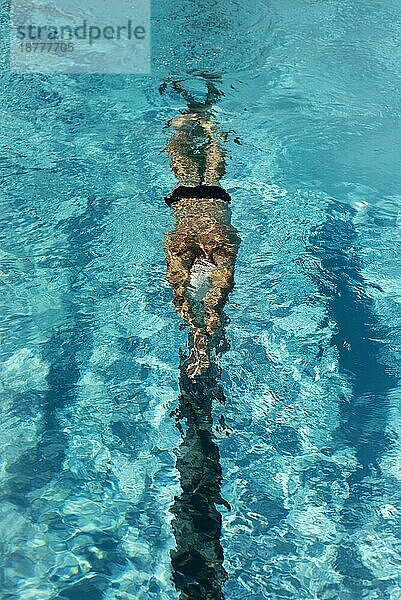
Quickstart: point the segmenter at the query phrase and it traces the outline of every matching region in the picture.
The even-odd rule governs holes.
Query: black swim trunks
[[[224,189],[219,186],[198,185],[194,187],[188,186],[177,186],[171,194],[165,198],[166,203],[170,206],[182,199],[220,199],[231,203],[231,197]]]

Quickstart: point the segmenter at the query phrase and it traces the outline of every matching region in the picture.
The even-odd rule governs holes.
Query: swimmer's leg
[[[234,245],[226,246],[213,255],[213,261],[216,266],[212,274],[212,287],[206,295],[204,299],[204,304],[205,308],[204,315],[204,321],[207,334],[210,336],[216,333],[220,328],[222,324],[222,311],[228,296],[234,285],[234,271],[236,256],[236,249]]]
[[[167,237],[166,246],[167,280],[171,287],[173,292],[173,302],[179,315],[188,326],[192,336],[192,344],[187,371],[190,378],[194,378],[208,368],[210,364],[208,346],[208,338],[204,330],[197,321],[192,309],[192,305],[190,300],[187,295],[187,289],[190,279],[190,271],[195,259],[195,254],[189,250],[183,251],[180,243],[171,235]]]
[[[195,254],[189,250],[185,248],[185,243],[177,240],[175,236],[170,234],[167,238],[165,246],[166,252],[167,273],[166,278],[173,292],[173,302],[179,315],[190,328],[192,331],[199,327],[192,309],[191,303],[187,295],[187,289],[190,279],[190,271],[195,259]]]

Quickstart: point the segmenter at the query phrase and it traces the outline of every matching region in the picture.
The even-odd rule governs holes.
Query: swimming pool
[[[400,598],[401,423],[399,382],[401,277],[400,261],[401,127],[399,1],[277,0],[262,2],[164,0],[153,5],[152,75],[11,75],[2,71],[1,142],[1,362],[1,513],[2,597],[9,599],[175,599],[180,598],[396,600]],[[163,198],[176,183],[163,150],[167,142],[166,122],[186,106],[170,88],[160,95],[161,83],[176,80],[201,99],[210,73],[219,78],[222,96],[216,108],[219,127],[229,133],[227,171],[223,183],[232,196],[233,221],[242,238],[236,269],[235,286],[226,309],[230,347],[221,357],[220,394],[200,396],[198,413],[178,403],[180,351],[187,343],[165,278],[164,237],[173,220]],[[212,542],[208,560],[181,580],[170,551],[194,534],[189,512],[193,472],[206,477],[212,498],[224,503],[206,507],[196,533],[199,544]],[[202,441],[193,422],[201,418],[206,438]],[[187,475],[189,489],[182,491],[180,480]]]

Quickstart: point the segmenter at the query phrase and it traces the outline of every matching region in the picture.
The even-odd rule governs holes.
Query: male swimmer
[[[173,301],[177,311],[189,328],[192,338],[187,374],[193,380],[210,367],[210,354],[215,336],[222,326],[222,312],[228,296],[233,287],[234,267],[240,240],[237,230],[231,225],[230,196],[220,185],[220,180],[225,171],[224,156],[219,144],[215,125],[205,110],[183,114],[171,121],[171,125],[175,131],[166,148],[171,163],[171,167],[179,183],[165,202],[172,208],[176,224],[174,230],[166,235],[166,245],[167,279],[173,291]]]

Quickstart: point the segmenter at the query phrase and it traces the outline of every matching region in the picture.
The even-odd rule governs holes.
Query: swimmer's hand
[[[185,113],[181,115],[172,119],[169,124],[178,131],[182,130],[189,127],[190,128],[199,122],[199,117],[194,113]]]

